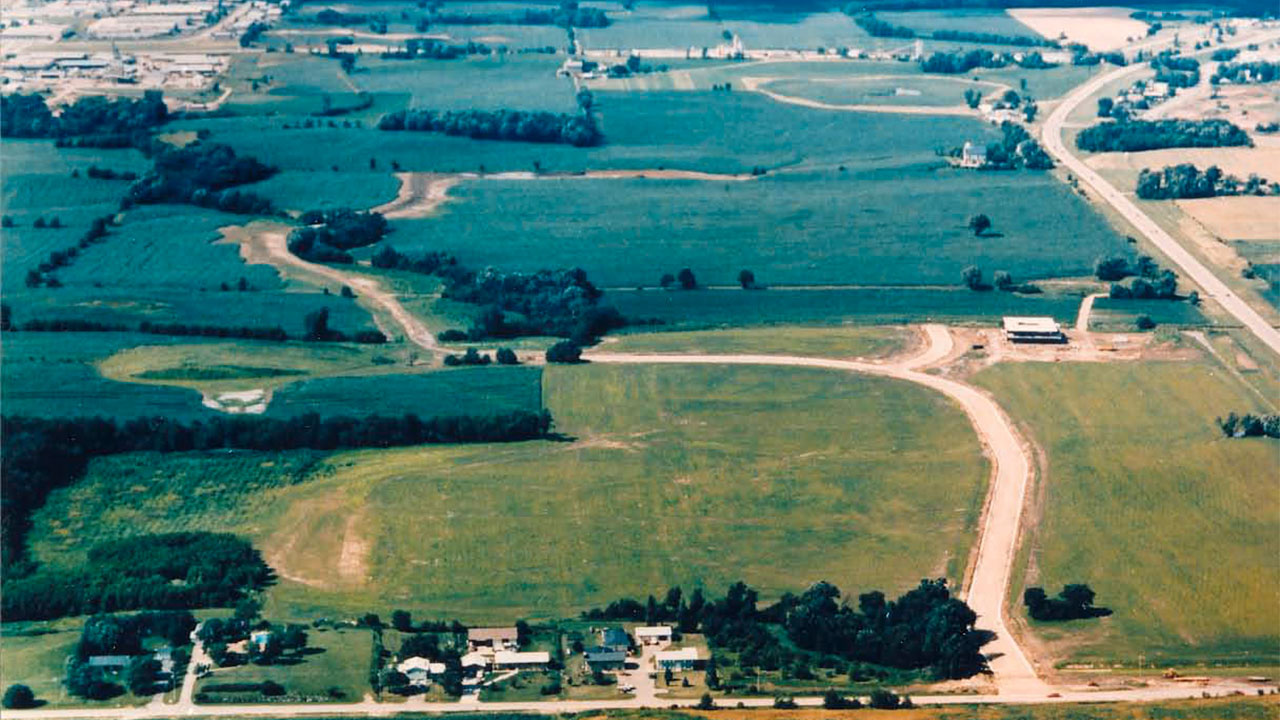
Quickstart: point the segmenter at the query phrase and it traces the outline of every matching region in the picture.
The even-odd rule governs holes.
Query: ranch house
[[[522,652],[500,651],[495,654],[493,663],[495,670],[532,670],[546,668],[550,662],[550,654],[544,651],[536,652]]]
[[[626,652],[608,648],[598,647],[585,650],[584,654],[587,665],[593,671],[602,670],[621,669],[625,666]]]
[[[634,634],[638,642],[647,645],[658,645],[670,643],[673,636],[673,629],[669,626],[645,626],[635,628]]]
[[[685,671],[694,669],[698,661],[697,648],[684,648],[677,650],[670,650],[658,652],[655,657],[657,670]]]

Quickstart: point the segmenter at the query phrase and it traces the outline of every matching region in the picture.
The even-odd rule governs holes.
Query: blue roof
[[[584,652],[585,658],[588,663],[603,662],[618,662],[625,661],[626,653],[620,650],[603,647],[588,648]]]

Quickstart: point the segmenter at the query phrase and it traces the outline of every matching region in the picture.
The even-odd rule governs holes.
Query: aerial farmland
[[[905,709],[904,717],[1272,717],[1280,694],[1280,25],[1267,3],[1232,0],[1206,6],[919,2],[432,0],[133,2],[5,0],[0,74],[0,409],[3,413],[0,680],[5,716],[20,719],[529,714],[691,718],[719,707],[742,717]]]

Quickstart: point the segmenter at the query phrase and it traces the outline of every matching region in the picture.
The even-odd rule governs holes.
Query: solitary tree
[[[13,684],[5,692],[3,698],[3,707],[7,709],[27,709],[35,707],[36,703],[34,693],[28,686],[21,684]]]
[[[550,363],[560,363],[569,364],[581,362],[582,347],[570,341],[560,341],[550,347],[546,352],[546,360]]]
[[[1131,274],[1129,263],[1126,258],[1119,256],[1109,256],[1097,259],[1094,267],[1095,275],[1099,280],[1108,281],[1113,281],[1120,280]]]
[[[980,236],[989,229],[992,225],[990,218],[984,214],[978,214],[971,217],[968,222],[968,227],[973,230],[976,236]]]
[[[329,312],[328,308],[323,307],[306,315],[304,321],[305,334],[304,339],[311,341],[323,341],[329,337],[330,331],[328,326]]]
[[[1002,270],[996,270],[993,275],[993,284],[995,288],[1004,291],[1008,291],[1013,289],[1013,279],[1009,272]]]
[[[665,289],[668,288],[675,283],[675,276],[669,273],[665,273],[661,276],[660,283],[661,287]]]
[[[964,94],[964,98],[968,107],[974,109],[978,108],[983,95],[980,91],[970,88],[965,90]]]
[[[739,272],[738,277],[738,281],[743,289],[752,289],[755,285],[755,278],[754,273],[750,270],[744,269]]]
[[[697,288],[697,281],[695,276],[691,269],[686,267],[679,271],[676,278],[683,290],[691,290]]]
[[[496,358],[498,363],[504,365],[515,365],[520,363],[515,352],[509,348],[499,348],[496,352]]]
[[[1097,105],[1097,117],[1108,117],[1111,115],[1114,105],[1113,99],[1109,97],[1098,98]]]
[[[978,290],[982,288],[983,284],[982,271],[977,267],[972,265],[965,268],[962,272],[962,283],[971,290]]]

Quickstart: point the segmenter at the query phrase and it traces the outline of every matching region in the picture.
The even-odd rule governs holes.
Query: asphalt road
[[[1086,183],[1178,267],[1182,274],[1200,286],[1208,296],[1216,301],[1231,315],[1275,353],[1280,354],[1280,332],[1267,321],[1147,215],[1131,200],[1068,150],[1063,139],[1063,128],[1068,117],[1081,103],[1089,99],[1108,83],[1150,69],[1145,63],[1130,65],[1098,76],[1078,87],[1056,106],[1047,119],[1043,131],[1044,148],[1061,164]],[[1229,47],[1269,41],[1279,35],[1274,29],[1249,34],[1247,38],[1220,47]]]

